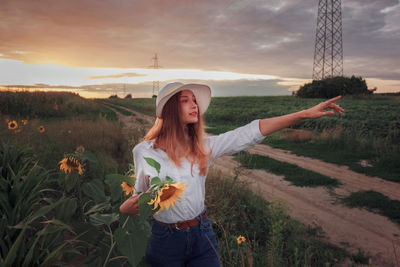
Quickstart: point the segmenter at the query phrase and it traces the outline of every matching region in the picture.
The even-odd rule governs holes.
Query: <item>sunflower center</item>
[[[68,158],[66,162],[67,165],[73,168],[78,168],[78,166],[79,166],[77,161],[76,160],[72,158]]]
[[[163,192],[161,196],[160,197],[160,201],[164,201],[168,199],[175,194],[176,190],[176,188],[172,186],[167,187],[169,188],[163,190],[162,192]]]

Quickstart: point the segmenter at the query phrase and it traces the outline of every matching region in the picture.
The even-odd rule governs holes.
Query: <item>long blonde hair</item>
[[[205,175],[207,170],[207,162],[211,152],[206,153],[204,139],[205,134],[204,129],[205,124],[202,117],[199,112],[197,123],[189,123],[186,128],[183,125],[180,114],[181,114],[179,99],[181,92],[179,92],[170,98],[163,108],[161,118],[157,118],[153,126],[144,137],[144,141],[149,141],[154,140],[154,148],[159,148],[165,151],[176,166],[181,167],[180,159],[183,157],[187,158],[190,163],[191,161],[191,172],[193,172],[193,165],[197,163],[199,165],[200,175]],[[186,136],[190,137],[188,140]]]

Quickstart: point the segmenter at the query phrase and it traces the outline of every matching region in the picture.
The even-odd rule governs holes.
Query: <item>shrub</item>
[[[370,95],[377,89],[368,90],[366,82],[362,77],[355,77],[354,75],[349,78],[340,76],[327,78],[321,80],[315,80],[300,87],[298,91],[295,94],[296,96],[304,98],[331,98],[340,95]]]

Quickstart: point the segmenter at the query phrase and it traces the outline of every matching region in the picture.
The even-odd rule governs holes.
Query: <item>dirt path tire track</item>
[[[297,165],[302,168],[310,170],[339,180],[343,184],[340,189],[341,190],[340,195],[348,195],[352,192],[363,190],[373,190],[381,193],[394,200],[400,200],[400,183],[391,182],[378,177],[372,177],[352,171],[346,166],[339,166],[335,164],[325,162],[320,160],[302,156],[298,156],[288,151],[283,150],[270,147],[270,146],[260,144],[248,150],[248,152],[264,156],[268,156],[274,159]]]
[[[377,214],[361,209],[352,209],[336,203],[338,199],[322,187],[317,188],[297,187],[284,180],[284,176],[280,176],[261,170],[251,170],[242,168],[239,179],[249,182],[251,189],[270,202],[280,198],[288,205],[291,216],[307,224],[322,227],[329,242],[345,248],[352,253],[357,253],[359,248],[372,256],[373,266],[396,266],[394,248],[400,256],[400,226]],[[258,145],[247,152],[255,153],[293,164],[338,179],[342,184],[334,193],[347,196],[350,192],[362,190],[374,190],[382,193],[393,199],[400,199],[400,184],[391,182],[378,178],[372,178],[349,170],[347,166],[340,166],[319,160],[295,155],[289,152],[264,145]],[[113,109],[125,126],[125,133],[129,136],[129,130],[140,127],[148,130],[154,122],[154,117],[142,114],[130,109],[124,108],[137,116],[126,116]],[[234,176],[236,168],[240,166],[231,156],[225,156],[215,160],[211,167],[211,171],[216,171],[229,176]],[[137,117],[146,122],[146,126],[134,118]]]

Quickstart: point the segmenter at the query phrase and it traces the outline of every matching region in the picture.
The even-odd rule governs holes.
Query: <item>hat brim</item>
[[[181,86],[177,87],[170,91],[165,95],[161,96],[161,100],[157,103],[156,112],[156,116],[160,118],[162,114],[162,110],[164,106],[173,95],[184,90],[188,90],[192,91],[196,98],[197,106],[198,104],[199,112],[200,114],[204,114],[206,111],[210,103],[211,99],[211,90],[209,86],[201,84],[184,84]]]

